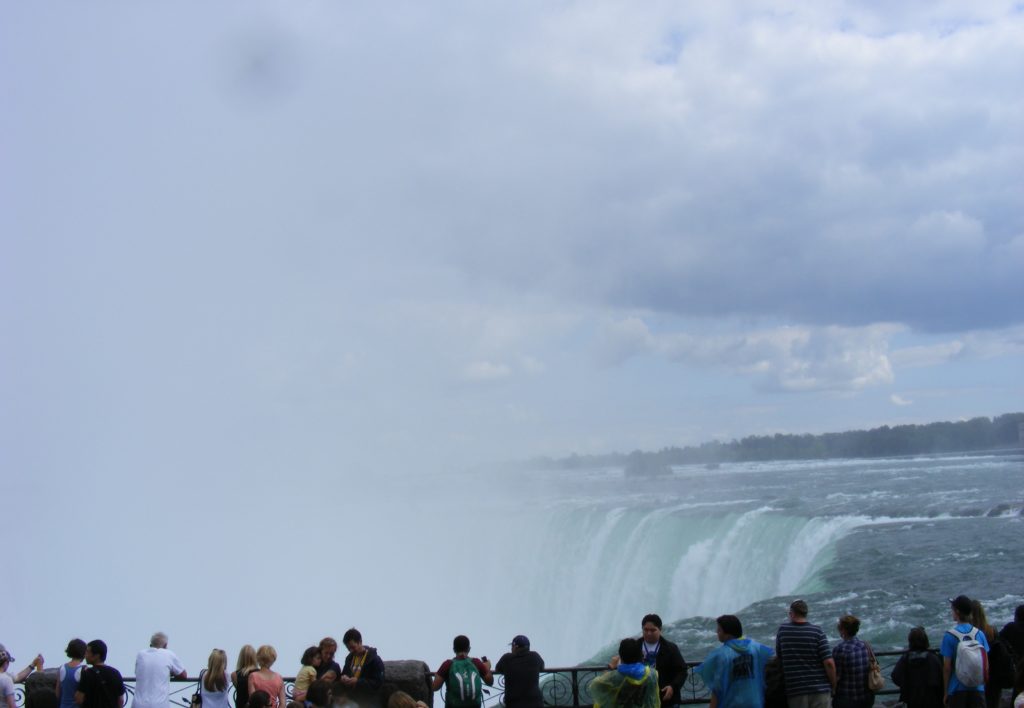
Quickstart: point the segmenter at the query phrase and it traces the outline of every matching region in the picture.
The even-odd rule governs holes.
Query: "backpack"
[[[450,667],[446,684],[445,707],[450,708],[476,708],[482,704],[482,687],[483,683],[481,674],[469,657],[454,659]]]
[[[997,638],[990,642],[990,649],[988,657],[989,665],[989,682],[1000,688],[1008,688],[1013,686],[1015,682],[1015,669],[1012,652],[1006,643]]]
[[[976,688],[985,683],[985,653],[983,647],[976,639],[979,629],[973,626],[967,634],[952,629],[948,632],[957,639],[956,650],[954,660],[955,675],[960,684],[966,688]]]

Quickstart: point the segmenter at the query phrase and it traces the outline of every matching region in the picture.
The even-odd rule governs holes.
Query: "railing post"
[[[579,708],[580,704],[579,699],[579,689],[578,670],[574,669],[572,671],[572,682],[573,708]]]

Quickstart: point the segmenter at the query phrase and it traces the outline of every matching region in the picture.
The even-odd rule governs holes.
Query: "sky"
[[[72,572],[88,587],[131,586],[103,597],[153,618],[130,634],[144,644],[159,617],[176,622],[168,588],[137,600],[148,581],[179,588],[211,577],[218,556],[227,575],[226,597],[257,568],[286,581],[315,561],[336,567],[334,548],[369,545],[358,525],[418,545],[443,536],[444,523],[423,537],[381,509],[397,503],[418,523],[435,524],[413,501],[439,475],[533,457],[651,449],[754,434],[821,432],[1019,412],[1024,398],[1024,9],[1014,2],[690,2],[340,3],[304,2],[4,3],[0,10],[0,457],[16,579],[0,582],[0,604],[9,610],[68,601],[52,594]],[[72,544],[103,548],[101,556],[48,564],[39,549]],[[361,501],[334,519],[333,495]],[[5,631],[31,645],[29,626],[18,620]],[[45,639],[62,649],[67,623]],[[291,589],[281,604],[301,605]],[[273,572],[270,558],[291,557]]]

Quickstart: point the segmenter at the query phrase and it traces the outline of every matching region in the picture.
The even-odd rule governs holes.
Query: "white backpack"
[[[957,644],[954,663],[956,677],[960,684],[966,688],[976,688],[984,684],[984,670],[985,664],[984,649],[977,639],[978,628],[972,627],[971,631],[967,633],[958,632],[955,628],[948,631],[957,639]]]

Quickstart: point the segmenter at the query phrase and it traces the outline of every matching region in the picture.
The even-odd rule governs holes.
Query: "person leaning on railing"
[[[495,670],[504,675],[504,703],[507,708],[543,708],[544,700],[539,687],[539,674],[544,668],[544,660],[538,653],[530,649],[530,641],[525,635],[516,635],[510,644],[511,651],[499,658]]]
[[[272,708],[284,708],[287,702],[284,684],[282,676],[271,669],[277,658],[277,652],[271,645],[261,645],[256,654],[259,666],[259,670],[250,674],[248,678],[248,687],[251,700],[254,693],[261,690],[266,692],[270,697]]]
[[[14,684],[21,683],[35,670],[43,670],[43,658],[41,654],[37,655],[29,665],[16,674],[10,675],[7,671],[14,659],[4,646],[0,643],[0,697],[4,704],[3,708],[15,708],[15,693]]]
[[[55,692],[59,702],[59,708],[75,708],[74,695],[80,680],[86,651],[86,643],[78,637],[69,641],[66,650],[66,656],[70,660],[59,668],[55,688]]]
[[[874,704],[875,696],[868,688],[867,684],[871,658],[873,654],[869,646],[857,636],[860,628],[860,620],[855,616],[848,614],[839,618],[837,628],[842,640],[832,649],[832,656],[836,669],[836,684],[832,704],[833,708],[869,708]]]
[[[893,669],[891,676],[893,683],[900,688],[899,701],[906,704],[907,708],[941,708],[943,701],[943,675],[942,663],[938,656],[929,650],[929,640],[925,629],[919,626],[910,630],[907,637],[908,649],[899,659]]]
[[[202,700],[202,708],[231,708],[229,692],[230,681],[227,671],[227,656],[226,651],[214,648],[209,656],[207,669],[200,674],[200,693]]]
[[[460,708],[479,707],[482,702],[482,684],[493,685],[494,680],[490,662],[485,657],[477,658],[470,656],[471,646],[469,638],[464,635],[456,635],[452,645],[454,658],[445,660],[435,673],[430,687],[436,692],[446,685],[445,698],[445,708]]]
[[[230,677],[236,691],[235,704],[237,708],[245,708],[249,700],[248,676],[259,669],[258,665],[255,648],[246,643],[240,650],[235,670]]]

